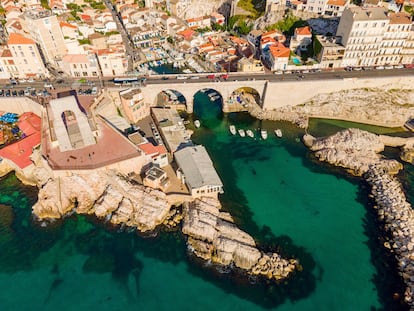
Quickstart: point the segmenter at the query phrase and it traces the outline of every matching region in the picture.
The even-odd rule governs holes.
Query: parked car
[[[388,65],[383,68],[387,70],[393,69],[395,68],[391,65]]]
[[[25,95],[25,91],[23,90],[19,90],[18,93],[19,96],[24,96]]]
[[[11,96],[11,91],[10,90],[6,90],[5,95],[6,96],[8,97]]]
[[[53,89],[53,85],[49,82],[46,82],[44,85],[45,88]]]
[[[275,71],[274,74],[276,75],[280,75],[284,73],[281,71]]]
[[[220,77],[221,78],[225,80],[226,80],[230,77],[229,76],[228,74],[221,74]]]
[[[178,78],[176,79],[181,80],[188,79],[188,77],[183,75],[181,75],[176,77]]]
[[[405,67],[401,64],[399,65],[395,65],[394,68],[397,69],[402,69]]]
[[[4,96],[4,90],[2,88],[0,91],[0,96]]]
[[[191,76],[190,79],[198,79],[201,77],[197,76]]]
[[[353,70],[356,71],[362,71],[362,67],[354,67]]]
[[[33,78],[29,78],[27,81],[27,82],[32,83],[34,82],[34,79]]]
[[[26,89],[25,91],[24,89],[24,96],[30,96],[30,90]]]
[[[170,78],[165,76],[164,76],[163,75],[162,80],[168,80]]]
[[[352,67],[348,66],[346,68],[345,66],[345,71],[351,71],[354,69]]]
[[[211,75],[207,75],[207,78],[211,79],[215,79],[215,75],[213,74],[209,74]]]
[[[378,66],[374,68],[377,70],[383,70],[386,68],[383,66]]]
[[[97,87],[93,87],[91,91],[91,95],[97,95],[98,93],[98,88]]]
[[[404,67],[408,69],[410,69],[414,68],[414,63],[410,64],[405,64]]]

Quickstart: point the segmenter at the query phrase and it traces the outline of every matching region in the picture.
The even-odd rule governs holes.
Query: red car
[[[410,69],[414,68],[414,64],[405,64],[405,66],[404,64],[405,68],[409,68]]]
[[[222,74],[220,77],[225,80],[227,80],[229,76],[228,74]]]
[[[215,75],[213,74],[211,74],[206,77],[210,79],[215,79]]]

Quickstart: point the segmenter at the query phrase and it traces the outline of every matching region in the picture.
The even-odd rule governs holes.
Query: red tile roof
[[[305,26],[305,27],[296,28],[295,31],[297,35],[311,35],[311,30],[309,26]]]
[[[20,167],[20,168],[24,168],[32,164],[30,157],[32,153],[33,148],[40,144],[41,136],[40,132],[37,132],[19,141],[7,146],[0,150],[0,157],[5,158],[10,160]]]
[[[63,28],[61,27],[66,27],[70,28],[77,29],[77,26],[71,24],[66,22],[60,22],[60,27]]]
[[[290,55],[290,49],[281,44],[276,44],[278,45],[273,45],[269,47],[269,50],[272,55],[276,58],[277,57],[282,58],[291,56]]]
[[[11,33],[9,36],[9,38],[7,44],[9,45],[13,45],[30,44],[35,44],[35,42],[31,39],[25,37],[19,34],[15,33]]]
[[[167,152],[167,151],[163,145],[159,145],[155,146],[151,143],[144,143],[146,144],[141,144],[137,146],[146,154],[152,157],[158,156],[160,154],[166,154]]]
[[[31,112],[24,112],[19,118],[18,123],[17,121],[18,126],[23,133],[27,136],[29,136],[37,132],[40,132],[41,128],[41,119],[35,114]]]
[[[189,28],[186,29],[177,33],[177,35],[181,35],[182,36],[186,39],[188,39],[192,37],[195,32],[195,31]]]

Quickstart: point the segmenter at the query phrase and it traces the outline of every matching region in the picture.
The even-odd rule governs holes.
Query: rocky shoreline
[[[357,129],[347,129],[325,138],[315,138],[310,135],[304,135],[304,142],[314,153],[319,160],[344,168],[353,175],[360,176],[371,186],[371,195],[377,204],[375,208],[379,218],[384,223],[384,230],[388,232],[392,239],[383,245],[392,251],[398,263],[398,270],[406,286],[404,297],[405,302],[413,309],[414,305],[414,215],[411,204],[407,202],[402,186],[394,175],[402,168],[402,164],[395,160],[386,159],[379,154],[384,148],[384,142],[395,142],[396,140],[387,138]],[[398,143],[406,142],[411,145],[411,139],[403,139]]]
[[[263,253],[257,247],[253,238],[238,228],[234,223],[231,215],[220,211],[221,206],[219,200],[212,198],[203,198],[190,201],[183,200],[183,213],[173,206],[168,195],[162,192],[131,182],[112,171],[94,171],[87,174],[71,174],[50,180],[40,189],[37,202],[33,207],[33,213],[39,221],[45,221],[61,218],[73,213],[86,214],[92,214],[115,225],[120,225],[135,229],[142,233],[151,232],[161,225],[171,228],[176,227],[182,222],[182,232],[187,238],[188,249],[196,256],[206,261],[225,267],[235,267],[241,269],[251,275],[259,275],[275,281],[283,280],[300,267],[298,261],[294,259],[285,259],[275,253]]]

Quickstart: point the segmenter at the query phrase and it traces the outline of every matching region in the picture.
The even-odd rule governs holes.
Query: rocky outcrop
[[[360,176],[369,170],[370,165],[375,164],[379,165],[388,171],[396,173],[403,167],[398,161],[385,159],[378,153],[384,150],[384,144],[378,135],[357,129],[346,129],[329,137],[314,139],[308,134],[304,136],[304,141],[319,160],[338,166],[345,168],[354,175]]]
[[[184,218],[182,230],[188,237],[187,243],[190,250],[197,256],[201,258],[223,266],[234,266],[247,271],[251,274],[267,276],[270,279],[279,280],[285,278],[297,268],[297,260],[288,260],[281,258],[277,253],[265,254],[257,249],[254,239],[248,234],[237,228],[229,214],[220,211],[220,204],[217,200],[208,198],[202,198],[185,205],[184,214]]]
[[[128,226],[134,227],[143,232],[153,230],[167,218],[170,208],[165,194],[159,191],[144,187],[140,185],[132,184],[123,178],[111,172],[96,171],[84,175],[74,174],[49,181],[39,190],[38,201],[33,207],[33,213],[40,219],[60,218],[73,211],[82,214],[94,214],[99,217],[103,217],[110,218],[111,223],[116,224],[124,224]]]
[[[309,117],[348,120],[355,122],[391,127],[396,127],[403,126],[406,121],[414,114],[414,90],[405,88],[398,89],[390,86],[385,86],[382,88],[364,88],[347,90],[331,93],[320,94],[311,98],[306,102],[300,105],[288,105],[272,110],[262,110],[256,107],[249,110],[252,115],[260,119],[277,120],[285,120],[296,124],[300,127],[305,128]]]
[[[386,159],[377,154],[384,148],[384,142],[401,145],[404,141],[400,139],[391,139],[355,129],[347,129],[327,138],[317,139],[308,135],[304,137],[304,141],[321,161],[326,161],[334,165],[346,168],[357,175],[362,175],[372,188],[372,198],[378,203],[374,207],[378,214],[379,219],[383,222],[385,230],[389,233],[390,240],[383,245],[392,250],[397,261],[400,273],[406,285],[405,300],[413,309],[414,307],[414,213],[411,206],[407,201],[401,185],[394,175],[403,167],[398,161]]]

